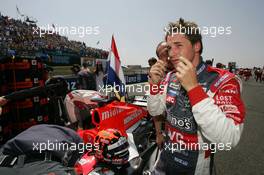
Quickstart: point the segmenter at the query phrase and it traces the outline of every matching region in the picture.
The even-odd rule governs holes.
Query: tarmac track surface
[[[216,175],[264,175],[264,82],[260,83],[256,83],[254,79],[250,79],[249,81],[243,83],[243,87],[242,98],[244,102],[246,109],[246,117],[244,123],[244,129],[240,141],[237,146],[229,151],[221,151],[216,153],[215,158],[215,171]],[[144,95],[141,93],[130,93],[136,95]],[[144,84],[141,85],[144,86]]]
[[[234,148],[229,151],[224,151],[216,153],[215,160],[216,175],[259,175],[264,174],[264,82],[260,83],[257,83],[252,79],[246,82],[243,82],[243,90],[242,97],[244,101],[246,108],[246,116],[244,124],[244,129],[239,144]]]

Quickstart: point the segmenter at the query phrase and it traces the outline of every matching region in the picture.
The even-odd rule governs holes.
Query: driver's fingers
[[[153,68],[158,68],[165,72],[166,70],[166,63],[162,62],[163,63],[157,62],[154,66],[153,64]]]
[[[153,75],[158,75],[159,77],[163,77],[164,76],[164,72],[159,69],[155,69],[150,72],[151,77]]]

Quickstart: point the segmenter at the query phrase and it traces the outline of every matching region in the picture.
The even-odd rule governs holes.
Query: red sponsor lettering
[[[191,149],[191,150],[195,150],[199,149],[198,140],[198,135],[196,134],[189,134],[181,131],[175,128],[168,124],[165,125],[167,132],[168,130],[168,135],[170,139],[173,143],[178,143],[182,145],[187,145],[185,146]]]
[[[237,106],[233,105],[222,105],[220,106],[219,106],[222,111],[226,113],[233,113],[240,114],[240,113]]]
[[[167,95],[166,100],[167,102],[172,103],[174,104],[176,100],[175,97],[174,97]]]

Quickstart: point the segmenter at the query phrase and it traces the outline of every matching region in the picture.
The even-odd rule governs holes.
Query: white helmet
[[[104,98],[104,96],[100,93],[96,91],[90,90],[74,90],[67,94],[65,99],[64,102],[68,116],[69,122],[72,124],[77,122],[82,125],[85,123],[81,123],[85,121],[90,123],[86,123],[89,124],[91,123],[91,117],[90,110],[96,107],[97,107],[98,103],[96,102],[92,102],[91,99],[94,98]]]

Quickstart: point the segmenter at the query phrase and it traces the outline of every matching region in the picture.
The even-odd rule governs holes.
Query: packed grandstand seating
[[[34,32],[34,28],[38,27],[34,21],[30,21],[24,20],[26,21],[18,20],[14,19],[7,16],[3,16],[0,12],[0,54],[3,55],[8,54],[6,53],[25,55],[33,53],[40,51],[44,52],[47,51],[54,51],[66,53],[73,53],[80,56],[86,56],[96,58],[107,58],[108,52],[104,50],[95,48],[87,47],[85,43],[78,41],[74,41],[70,40],[66,37],[55,33],[53,34],[45,34],[41,36]]]

